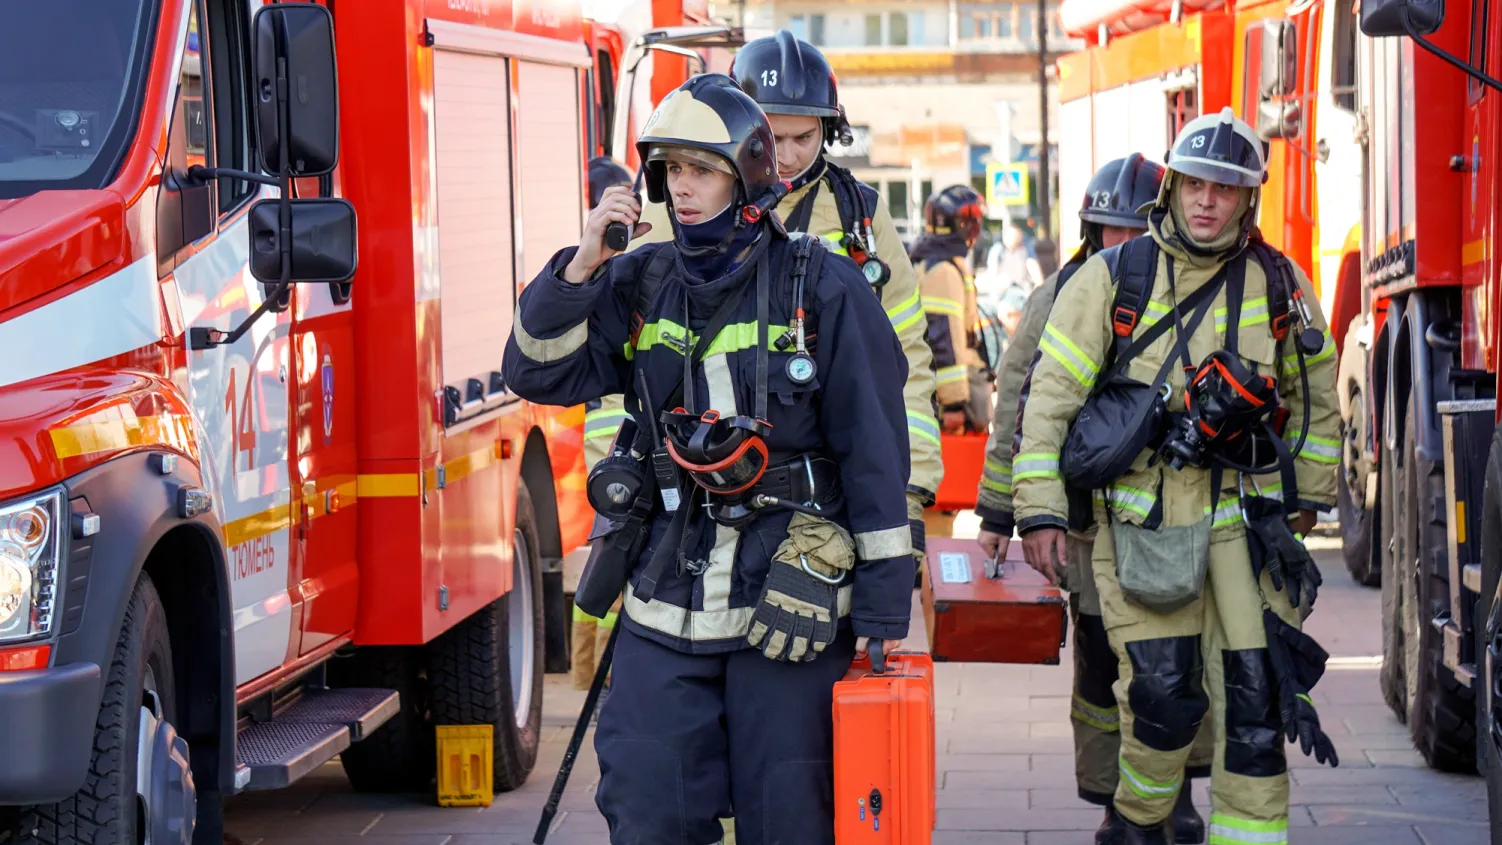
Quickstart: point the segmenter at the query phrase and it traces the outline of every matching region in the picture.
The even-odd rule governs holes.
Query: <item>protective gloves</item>
[[[1317,711],[1308,693],[1323,674],[1328,654],[1312,638],[1285,622],[1268,608],[1262,612],[1274,682],[1278,691],[1283,730],[1289,742],[1297,741],[1306,756],[1313,755],[1318,762],[1338,766],[1338,756],[1331,740],[1321,729]]]
[[[910,527],[912,552],[919,570],[923,564],[926,550],[926,535],[925,524],[923,520],[924,500],[920,495],[909,490],[906,495],[908,518]]]
[[[769,571],[756,607],[747,639],[748,644],[761,650],[767,658],[786,662],[805,662],[814,660],[835,637],[837,629],[838,589],[846,571],[854,567],[855,559],[854,541],[847,532],[833,522],[799,512],[789,521],[788,536],[779,546],[770,563]]]
[[[754,613],[747,639],[749,645],[760,649],[767,658],[786,662],[811,662],[836,636],[837,586],[810,576],[799,567],[774,558],[771,565]]]
[[[1259,577],[1265,567],[1274,588],[1286,593],[1292,606],[1298,608],[1302,606],[1301,599],[1307,594],[1309,607],[1313,606],[1322,582],[1322,575],[1306,548],[1294,535],[1288,523],[1281,502],[1260,497],[1243,498],[1243,506],[1246,510],[1249,543],[1255,576]]]

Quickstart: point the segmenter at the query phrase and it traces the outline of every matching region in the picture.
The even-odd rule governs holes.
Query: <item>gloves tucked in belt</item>
[[[1285,591],[1293,608],[1301,608],[1301,597],[1307,594],[1309,607],[1313,605],[1322,582],[1322,575],[1306,548],[1294,535],[1288,523],[1281,503],[1270,499],[1250,497],[1243,501],[1247,511],[1249,544],[1255,574],[1259,577],[1265,567],[1275,590]]]
[[[753,616],[747,642],[771,659],[790,662],[811,662],[836,637],[839,584],[846,571],[854,566],[854,544],[846,531],[829,521],[797,513],[789,523],[789,537],[781,543],[774,556]]]
[[[1338,757],[1332,741],[1321,729],[1317,711],[1308,693],[1323,674],[1328,654],[1312,638],[1285,622],[1270,610],[1264,610],[1264,625],[1274,680],[1278,690],[1283,728],[1289,742],[1298,741],[1305,756],[1313,755],[1318,762],[1338,766]]]

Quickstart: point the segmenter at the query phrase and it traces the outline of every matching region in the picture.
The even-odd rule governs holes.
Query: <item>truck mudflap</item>
[[[94,725],[100,697],[101,669],[96,663],[74,663],[57,668],[0,673],[0,748],[5,749],[5,763],[0,768],[0,804],[41,804],[61,801],[76,792],[86,779],[93,750]]]
[[[1443,661],[1462,685],[1472,687],[1482,655],[1476,654],[1476,626],[1486,621],[1475,619],[1476,601],[1482,589],[1481,515],[1488,454],[1495,426],[1496,399],[1465,399],[1438,403],[1445,470],[1445,507],[1451,517],[1447,522],[1447,560],[1437,563],[1448,568],[1450,595],[1448,609],[1432,621],[1443,636]]]

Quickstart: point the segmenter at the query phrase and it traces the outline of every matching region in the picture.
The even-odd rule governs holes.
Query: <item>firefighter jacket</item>
[[[555,255],[521,295],[503,366],[505,381],[520,397],[542,404],[569,406],[625,391],[644,372],[651,403],[667,404],[684,374],[683,358],[726,295],[742,299],[692,370],[695,412],[716,409],[725,417],[754,412],[758,335],[755,288],[756,256],[765,249],[770,273],[767,392],[770,466],[776,467],[804,455],[827,458],[835,464],[841,493],[823,512],[852,535],[856,562],[838,591],[838,615],[859,636],[899,639],[907,636],[914,569],[904,487],[908,475],[907,428],[902,396],[907,367],[891,323],[854,262],[826,259],[804,295],[810,312],[806,328],[817,369],[814,379],[801,387],[789,378],[785,366],[792,353],[774,343],[792,322],[793,305],[786,264],[792,242],[766,234],[753,249],[756,254],[721,279],[689,284],[677,256],[633,335],[631,321],[637,281],[654,255],[673,244],[650,245],[610,259],[586,282],[573,286],[560,275],[578,248],[570,247]],[[702,506],[690,510],[683,553],[699,567],[667,567],[650,602],[635,595],[643,570],[659,543],[680,543],[680,536],[666,537],[671,518],[659,499],[646,544],[632,569],[624,600],[624,621],[635,633],[684,652],[711,653],[742,649],[773,554],[786,535],[792,511],[767,509],[739,530],[715,524]],[[632,406],[638,425],[648,426],[648,418]]]
[[[936,389],[940,407],[947,409],[961,408],[971,400],[969,373],[973,371],[985,371],[986,363],[975,347],[975,330],[980,323],[974,283],[965,256],[962,252],[952,257],[931,256],[920,260],[922,306],[926,315],[926,340],[932,350],[936,372]]]
[[[900,340],[907,361],[908,377],[904,390],[912,473],[907,482],[924,504],[931,502],[942,480],[943,470],[938,424],[932,403],[935,387],[932,352],[924,337],[925,327],[916,274],[888,210],[877,197],[872,225],[878,258],[890,268],[891,277],[879,290],[881,303]],[[827,171],[791,193],[776,206],[779,216],[785,219],[809,191],[819,186],[805,231],[822,237],[836,254],[848,255],[840,242],[843,236],[841,219],[831,183],[833,178]],[[671,241],[673,234],[666,205],[646,202],[644,197],[641,220],[652,224],[652,230],[632,244]],[[608,398],[598,419],[603,427],[612,404]],[[860,188],[874,192],[862,183]],[[613,407],[620,407],[618,398]]]
[[[1090,394],[1114,338],[1111,313],[1115,290],[1105,258],[1095,255],[1059,291],[1039,344],[1040,352],[1021,417],[1022,439],[1011,466],[1018,529],[1024,533],[1041,526],[1067,527],[1068,504],[1058,458],[1069,427]],[[1216,535],[1244,534],[1235,472],[1225,471],[1222,493],[1212,501],[1209,469],[1188,467],[1176,472],[1160,461],[1148,466],[1152,450],[1144,450],[1109,491],[1112,519],[1140,525],[1184,526],[1194,524],[1212,514]],[[1227,326],[1226,289],[1217,292],[1210,315],[1197,328],[1188,344],[1189,358],[1194,366],[1223,346],[1227,331],[1238,332],[1238,353],[1246,364],[1277,379],[1281,405],[1291,413],[1282,433],[1287,443],[1296,443],[1305,410],[1293,330],[1281,344],[1274,339],[1269,320],[1266,277],[1261,266],[1247,254],[1243,302],[1238,326]],[[1335,393],[1336,350],[1314,292],[1300,268],[1291,266],[1324,344],[1319,352],[1307,358],[1310,419],[1308,439],[1294,460],[1299,508],[1317,510],[1333,506],[1339,449],[1339,416]],[[1223,261],[1189,254],[1177,245],[1171,215],[1153,223],[1150,233],[1160,247],[1151,301],[1133,333],[1136,337],[1159,319],[1169,319],[1174,299],[1169,290],[1168,260],[1174,257],[1176,297],[1183,298],[1211,280]],[[1130,378],[1150,385],[1178,339],[1170,329],[1129,362],[1124,373]],[[1185,411],[1183,367],[1168,369],[1169,411]],[[1283,498],[1279,474],[1246,476],[1246,493],[1253,493],[1253,482],[1265,497]],[[1096,521],[1104,523],[1103,493],[1096,491]]]

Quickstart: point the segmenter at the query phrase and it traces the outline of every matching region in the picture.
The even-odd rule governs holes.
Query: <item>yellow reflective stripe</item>
[[[963,365],[954,365],[956,366],[942,367],[938,368],[936,375],[938,384],[946,384],[965,381],[966,377],[966,372]]]
[[[921,300],[924,310],[929,313],[948,316],[961,317],[964,312],[960,303],[951,299],[933,296],[923,296]]]
[[[1045,327],[1045,335],[1040,341],[1040,348],[1046,352],[1057,361],[1083,385],[1087,387],[1093,385],[1098,372],[1096,367],[1072,341],[1048,323]]]
[[[1171,308],[1155,301],[1149,301],[1144,313],[1142,316],[1139,324],[1141,329],[1145,329],[1151,326],[1167,315],[1171,312]]]
[[[891,308],[885,310],[894,328],[899,334],[904,330],[921,319],[923,314],[923,301],[916,289],[907,299]]]
[[[1308,458],[1315,463],[1328,464],[1339,464],[1342,444],[1339,440],[1308,435],[1299,456]]]
[[[1004,495],[1010,495],[1012,490],[1012,466],[1010,460],[1003,461],[987,458],[984,465],[982,478],[980,483],[982,488]]]
[[[1268,322],[1270,316],[1266,296],[1244,301],[1238,325],[1243,328]],[[1227,324],[1229,308],[1224,306],[1214,310],[1215,321],[1217,331],[1224,331]]]
[[[1073,694],[1071,710],[1071,718],[1089,726],[1108,733],[1114,733],[1119,731],[1119,711],[1118,707],[1102,708],[1098,707],[1086,701],[1078,694]]]
[[[1236,523],[1242,520],[1241,508],[1239,500],[1233,500],[1214,509],[1212,527],[1217,528]],[[1212,506],[1206,505],[1203,510],[1204,516],[1212,516]]]
[[[848,252],[842,244],[845,233],[839,230],[836,230],[816,236],[825,242],[827,248],[832,252],[836,254],[848,257]]]
[[[920,413],[908,410],[907,415],[908,428],[910,435],[932,441],[936,445],[941,444],[939,426],[933,418]]]
[[[698,341],[698,336],[671,320],[658,320],[643,326],[634,349],[630,343],[625,344],[624,356],[631,361],[637,351],[644,351],[657,346],[665,346],[682,355]],[[706,349],[704,357],[756,348],[758,334],[757,324],[752,322],[730,324],[724,327]],[[776,352],[775,341],[778,333],[768,330],[768,349]]]
[[[1018,455],[1013,462],[1012,482],[1030,478],[1059,478],[1059,456],[1055,453],[1023,453]]]
[[[1323,333],[1323,344],[1321,350],[1313,355],[1305,358],[1305,366],[1311,366],[1334,355],[1336,351],[1334,341],[1327,329]],[[1296,372],[1298,365],[1298,352],[1283,356],[1282,362],[1285,368],[1290,368]],[[1296,342],[1297,338],[1291,338]]]
[[[601,409],[587,412],[585,416],[584,429],[584,436],[585,440],[614,435],[623,421],[629,417],[629,413],[623,409]]]
[[[1131,789],[1141,797],[1151,799],[1155,798],[1176,796],[1181,786],[1179,779],[1164,783],[1155,781],[1140,774],[1133,769],[1123,755],[1119,760],[1119,771]]]
[[[1150,515],[1157,501],[1156,496],[1151,492],[1123,485],[1113,485],[1110,491],[1110,502],[1113,507],[1135,513],[1144,518]],[[1092,495],[1096,504],[1105,504],[1106,498],[1101,491],[1097,491]]]
[[[1286,845],[1287,841],[1288,822],[1286,817],[1271,821],[1259,821],[1239,818],[1220,813],[1211,813],[1209,832],[1209,843],[1223,845]]]

